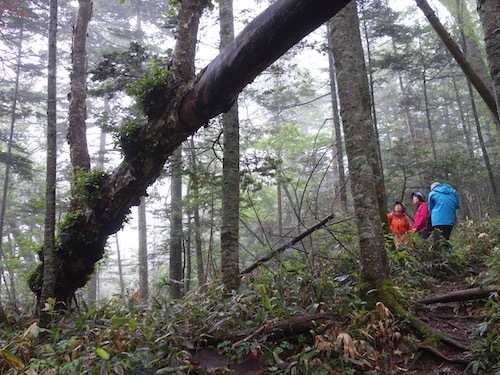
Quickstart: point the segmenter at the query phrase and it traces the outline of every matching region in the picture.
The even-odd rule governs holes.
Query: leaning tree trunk
[[[93,199],[87,200],[85,209],[71,211],[61,224],[58,258],[56,293],[58,299],[67,300],[77,288],[82,287],[93,270],[95,262],[102,258],[107,237],[120,229],[131,207],[138,204],[146,189],[159,175],[167,158],[178,146],[211,118],[225,111],[241,90],[261,72],[301,39],[334,15],[347,4],[349,0],[284,0],[274,3],[253,21],[193,80],[196,33],[203,5],[200,1],[183,0],[179,15],[179,30],[171,71],[165,84],[157,86],[153,93],[163,98],[149,109],[147,124],[133,128],[124,148],[124,160],[111,174],[99,176],[91,185]],[[29,283],[33,291],[40,294],[40,285],[35,272]]]
[[[357,13],[356,2],[351,2],[331,20],[331,28],[341,111],[349,168],[359,241],[363,277],[369,289],[378,289],[390,278],[379,206],[378,187],[379,180],[376,174],[378,166],[375,136],[371,121],[370,95],[359,27],[359,21]]]
[[[222,115],[223,133],[223,162],[222,195],[221,224],[221,268],[222,280],[228,292],[238,289],[240,283],[239,270],[239,220],[240,182],[239,159],[240,155],[239,144],[239,130],[238,101],[236,99],[230,109]],[[220,7],[220,45],[222,51],[234,38],[234,26],[233,7],[232,0],[221,0],[219,5]]]
[[[429,5],[426,0],[416,0],[416,4],[422,11],[431,25],[448,49],[470,82],[476,89],[495,118],[498,123],[500,114],[499,115],[494,95],[491,91],[471,66],[458,45],[451,37],[439,20],[435,13]]]
[[[477,7],[480,18],[483,31],[485,44],[489,65],[490,72],[493,80],[497,106],[497,115],[500,119],[500,2],[497,0],[477,0]]]

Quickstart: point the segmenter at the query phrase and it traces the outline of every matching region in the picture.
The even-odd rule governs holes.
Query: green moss
[[[30,275],[29,275],[28,279],[28,283],[30,290],[36,294],[39,294],[41,291],[42,283],[43,267],[43,263],[39,263]]]
[[[78,201],[83,203],[90,208],[95,208],[98,202],[103,198],[101,192],[102,181],[110,175],[101,169],[95,169],[89,172],[81,170],[76,173],[74,178],[72,187],[74,196],[78,199]],[[79,211],[76,211],[70,214],[75,214]],[[71,215],[70,216],[69,220],[71,220]]]
[[[425,340],[419,345],[424,347],[426,346],[434,348],[439,348],[441,345],[441,341],[442,335],[436,334],[437,333],[432,333],[429,327],[426,327],[426,329],[421,330],[421,333],[425,334]]]
[[[139,118],[128,118],[123,121],[121,125],[115,132],[114,136],[117,144],[121,149],[125,155],[133,155],[138,153],[141,149],[141,145],[139,141],[139,132],[142,128],[144,124],[142,122]]]
[[[59,230],[59,234],[56,239],[56,246],[55,250],[58,257],[63,258],[67,258],[73,256],[75,252],[78,253],[85,250],[87,246],[93,245],[97,242],[95,236],[90,235],[85,231],[83,229],[86,223],[86,216],[82,210],[77,210],[72,212],[68,212],[63,219],[58,224]]]
[[[166,69],[166,62],[162,60],[158,60],[156,61],[151,61],[147,68],[145,75],[140,79],[128,85],[127,89],[127,93],[135,98],[137,107],[142,114],[150,116],[154,116],[161,112],[162,109],[165,105],[165,100],[164,96],[165,86],[169,77],[173,74],[170,70]]]
[[[67,232],[76,226],[80,221],[83,214],[82,210],[77,210],[75,211],[66,213],[66,214],[63,219],[59,223],[58,221],[58,226],[59,232]]]

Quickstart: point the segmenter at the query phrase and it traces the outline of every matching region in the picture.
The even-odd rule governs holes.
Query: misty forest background
[[[239,140],[239,206],[238,269],[250,278],[245,270],[270,253],[274,256],[253,271],[258,276],[284,269],[300,275],[300,283],[306,275],[324,275],[334,262],[337,281],[354,278],[359,248],[350,184],[350,178],[336,90],[335,69],[327,25],[323,25],[294,46],[246,87],[238,96]],[[358,1],[361,34],[372,100],[372,119],[381,153],[387,213],[396,199],[405,202],[410,217],[415,215],[410,193],[419,190],[427,196],[431,182],[448,182],[460,193],[459,223],[470,226],[498,216],[499,156],[499,124],[416,4],[410,1]],[[158,179],[149,188],[137,207],[133,207],[122,229],[108,238],[105,254],[85,287],[78,289],[72,303],[81,307],[104,306],[115,300],[124,307],[153,305],[163,298],[178,299],[199,288],[227,284],[221,272],[221,246],[224,133],[221,115],[207,122],[170,157]],[[30,290],[30,276],[35,272],[44,238],[47,138],[47,81],[49,1],[0,1],[0,170],[1,186],[0,235],[0,311],[7,323],[36,312],[37,296]],[[117,1],[94,0],[88,31],[86,82],[87,86],[86,131],[93,175],[98,177],[114,170],[122,158],[124,137],[132,120],[141,113],[134,97],[141,88],[134,83],[147,72],[162,72],[158,67],[168,69],[175,43],[178,2],[158,0]],[[57,45],[57,159],[56,218],[61,221],[72,205],[71,190],[82,188],[72,184],[73,172],[67,138],[70,111],[73,37],[78,9],[78,1],[59,2]],[[461,48],[475,71],[489,87],[492,83],[475,1],[435,0],[430,2],[442,24]],[[214,2],[202,13],[195,60],[197,73],[217,55],[221,47],[219,3]],[[235,35],[271,3],[266,0],[234,1]],[[292,245],[288,243],[327,217],[326,223]],[[460,244],[462,230],[459,225],[452,235],[452,243]],[[172,269],[172,252],[180,256]]]

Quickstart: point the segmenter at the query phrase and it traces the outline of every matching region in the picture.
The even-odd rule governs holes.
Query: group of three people
[[[432,231],[438,229],[446,241],[450,239],[451,232],[456,222],[456,210],[460,208],[459,198],[457,192],[450,184],[435,182],[430,187],[429,199],[427,203],[424,194],[420,192],[411,192],[412,201],[416,207],[415,218],[412,226],[410,218],[407,214],[403,202],[396,201],[393,211],[387,215],[391,230],[397,243],[403,242],[414,232],[418,233],[422,238],[427,238]]]

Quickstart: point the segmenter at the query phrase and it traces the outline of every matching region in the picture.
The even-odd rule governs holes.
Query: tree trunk
[[[205,283],[205,275],[203,261],[202,244],[201,229],[199,195],[199,187],[198,172],[195,149],[194,138],[190,137],[190,158],[191,170],[194,171],[190,181],[191,183],[191,193],[194,202],[193,206],[194,235],[197,266],[198,287]]]
[[[99,169],[104,170],[105,157],[106,151],[106,132],[107,131],[103,130],[109,126],[110,110],[109,95],[104,95],[104,106],[103,125],[100,132],[100,142],[98,154],[98,158],[96,166]],[[91,305],[97,302],[98,286],[98,278],[99,274],[98,270],[95,270],[90,279],[88,285],[87,301],[89,305]]]
[[[49,328],[51,318],[50,311],[45,310],[45,305],[49,299],[56,296],[55,292],[57,279],[57,270],[55,248],[56,204],[57,130],[57,86],[56,82],[57,60],[57,33],[58,11],[58,4],[57,0],[50,0],[50,7],[48,59],[47,118],[47,147],[46,170],[46,203],[44,227],[43,264],[43,274],[39,304],[40,314],[39,325],[43,328]],[[67,302],[74,293],[74,289],[70,294],[64,296],[64,302]]]
[[[466,124],[464,112],[460,95],[459,91],[457,86],[455,77],[452,77],[453,88],[455,95],[455,99],[459,112],[460,120],[466,141],[469,156],[474,159],[474,149],[471,138],[469,130]]]
[[[115,234],[115,238],[117,257],[118,268],[119,282],[120,294],[123,298],[125,295],[125,286],[123,268],[122,263],[120,246],[119,242],[119,238],[117,234]]]
[[[344,167],[344,154],[341,129],[337,96],[337,87],[335,75],[335,65],[332,48],[333,43],[331,30],[331,20],[327,24],[328,31],[327,36],[329,51],[329,69],[330,85],[333,117],[334,129],[334,146],[332,149],[333,155],[334,175],[337,171],[337,181],[334,185],[334,189],[335,197],[339,196],[341,204],[340,209],[344,214],[348,214],[348,207],[346,183],[346,179]]]
[[[483,31],[485,44],[489,65],[490,73],[493,80],[494,89],[497,107],[497,118],[500,118],[500,2],[497,0],[477,0],[477,7],[480,18]],[[500,131],[499,124],[497,121],[497,130]]]
[[[182,255],[183,230],[182,225],[182,151],[180,146],[174,152],[171,158],[171,169],[172,173],[171,180],[171,209],[170,248],[169,265],[170,273],[171,297],[174,299],[182,298],[183,294]]]
[[[437,154],[435,145],[432,125],[428,98],[427,81],[427,72],[424,59],[426,57],[422,56],[422,67],[423,65],[422,74],[422,81],[424,97],[425,113],[426,121],[429,132],[430,142],[431,143],[432,153],[434,160],[437,160]]]
[[[86,111],[87,85],[86,81],[87,73],[86,43],[87,41],[88,25],[91,17],[92,9],[92,0],[79,0],[79,6],[76,21],[73,32],[72,59],[72,71],[70,75],[71,84],[69,114],[69,123],[67,137],[70,148],[70,156],[73,174],[80,170],[85,171],[90,171],[90,158],[88,152],[86,136]]]
[[[363,54],[356,3],[351,2],[333,18],[331,23],[332,29],[333,50],[335,60],[340,103],[351,181],[351,185],[358,232],[363,279],[368,283],[368,288],[380,288],[384,282],[390,279],[389,269],[381,221],[379,192],[377,171],[378,165],[375,136],[371,120],[371,114],[369,88]]]
[[[499,121],[499,116],[494,95],[491,91],[472,68],[457,44],[451,37],[439,20],[429,5],[426,0],[416,0],[417,5],[422,11],[429,21],[429,22],[455,59],[468,79],[480,95],[490,110],[493,116]]]
[[[142,196],[140,205],[138,207],[138,232],[139,242],[138,247],[139,291],[139,296],[141,304],[147,304],[149,297],[148,268],[148,256],[147,235],[146,212],[146,207],[145,198]]]
[[[98,200],[84,210],[71,212],[61,225],[56,296],[60,299],[66,299],[78,288],[84,285],[96,262],[102,257],[107,236],[119,230],[131,207],[138,204],[146,189],[159,176],[168,157],[180,144],[211,118],[226,110],[242,89],[289,48],[340,10],[349,0],[286,0],[274,3],[243,30],[200,74],[195,82],[189,83],[194,71],[194,55],[197,25],[203,6],[198,0],[183,0],[179,15],[178,37],[172,67],[173,73],[161,91],[163,98],[161,105],[150,111],[147,124],[137,129],[128,140],[133,146],[125,152],[124,161],[109,175],[103,177],[93,195]],[[39,294],[40,287],[35,275],[30,282],[31,289]]]
[[[7,145],[6,154],[11,155],[16,121],[17,108],[19,92],[19,86],[21,63],[22,46],[24,38],[24,22],[21,21],[21,27],[19,33],[19,38],[17,52],[16,74],[15,78],[14,91],[12,102],[11,117],[9,135]],[[5,165],[4,183],[2,189],[2,197],[0,203],[0,275],[4,274],[3,273],[4,255],[3,242],[5,223],[5,217],[7,205],[7,201],[10,182],[10,165],[7,161]],[[0,322],[6,322],[6,319],[2,305],[1,292],[0,294]],[[0,276],[0,287],[2,283],[2,279]]]
[[[239,272],[239,216],[240,186],[239,159],[240,155],[239,148],[239,130],[238,103],[236,99],[229,110],[222,115],[223,131],[223,159],[221,229],[221,268],[222,280],[228,292],[238,289],[240,283]],[[221,0],[219,4],[220,10],[220,42],[221,52],[234,38],[234,24],[232,0]]]

